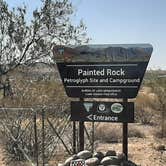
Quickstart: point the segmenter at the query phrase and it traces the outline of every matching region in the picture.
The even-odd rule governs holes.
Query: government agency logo
[[[86,109],[87,112],[90,112],[93,106],[93,103],[85,102],[83,104],[85,109]]]
[[[115,113],[121,113],[123,110],[124,109],[122,104],[120,103],[115,103],[111,105],[111,111]]]
[[[100,113],[105,113],[109,112],[108,109],[107,109],[105,104],[104,103],[100,103],[97,107],[97,112]]]

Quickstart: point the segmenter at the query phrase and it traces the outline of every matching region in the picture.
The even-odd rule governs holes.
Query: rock
[[[136,164],[130,161],[125,161],[121,163],[121,166],[138,166]]]
[[[126,159],[126,155],[124,153],[120,153],[117,155],[118,159],[120,159],[121,161],[125,161]]]
[[[103,164],[104,166],[107,165],[105,166],[112,165],[120,165],[121,161],[120,159],[119,159],[115,156],[106,156],[108,157],[104,157],[101,162],[101,164]]]
[[[104,158],[104,154],[101,152],[95,152],[93,155],[93,157],[97,157],[100,161]]]
[[[116,152],[114,150],[110,150],[106,152],[105,156],[116,156]]]
[[[166,151],[164,151],[163,154],[164,158],[166,158]]]
[[[77,155],[74,155],[72,156],[67,159],[66,160],[64,164],[64,166],[70,166],[70,162],[73,160],[74,160],[78,159]]]
[[[85,161],[86,165],[89,166],[97,166],[99,163],[99,159],[96,157],[92,157],[94,158],[90,158]]]
[[[157,147],[156,145],[156,150],[161,151],[162,151],[166,150],[165,146],[163,145],[158,145]]]
[[[86,159],[84,160],[91,158],[92,157],[92,153],[90,151],[86,150],[82,151],[77,154],[77,157],[81,159]]]
[[[109,157],[105,157],[101,160],[101,164],[105,165],[109,165],[111,161],[111,158]]]
[[[59,163],[58,166],[64,166],[64,164]]]

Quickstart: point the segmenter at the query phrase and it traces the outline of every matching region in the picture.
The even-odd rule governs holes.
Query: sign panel
[[[63,83],[67,94],[69,97],[94,98],[135,98],[137,94],[139,89],[145,72],[153,49],[151,45],[147,44],[135,44],[131,45],[87,45],[75,47],[55,46],[53,50],[54,55],[60,74]]]
[[[71,101],[71,120],[74,121],[81,121],[100,122],[124,122],[133,123],[134,121],[134,103],[132,102],[125,103],[121,102],[92,102],[88,101],[88,102],[73,101],[72,103]]]

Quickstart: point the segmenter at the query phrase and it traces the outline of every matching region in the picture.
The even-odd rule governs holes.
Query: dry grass
[[[154,116],[155,115],[155,111],[153,110],[155,110],[157,106],[157,101],[156,103],[157,98],[155,94],[153,92],[152,94],[151,88],[145,87],[140,92],[137,97],[136,99],[135,106],[135,118],[137,122],[144,124],[151,124]]]
[[[134,137],[141,138],[145,138],[145,135],[143,131],[142,132],[138,126],[129,126],[128,131],[128,137]]]
[[[106,123],[100,123],[100,124],[97,128],[95,132],[95,140],[98,140],[102,142],[109,143],[119,142],[121,140],[122,134],[122,130],[120,126],[121,125]]]
[[[157,129],[156,127],[153,131],[153,133],[152,133],[155,138],[159,138],[159,139],[163,138],[164,134],[163,135],[162,131],[160,127]]]
[[[96,129],[95,134],[95,140],[98,140],[104,143],[117,143],[122,141],[122,125],[120,124],[101,123],[100,124]],[[145,138],[145,135],[143,131],[141,131],[141,129],[137,126],[133,124],[133,126],[130,125],[128,129],[128,137],[134,137],[141,138]]]

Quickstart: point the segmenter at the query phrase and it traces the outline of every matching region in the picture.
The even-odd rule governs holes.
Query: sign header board
[[[111,45],[88,45],[67,47],[65,46],[55,46],[53,50],[54,55],[60,74],[63,83],[67,94],[69,97],[94,98],[135,98],[137,94],[139,89],[145,72],[153,50],[151,44],[143,44],[121,45]]]
[[[74,121],[80,121],[99,122],[122,122],[133,123],[134,121],[134,103],[132,102],[125,103],[123,102],[90,102],[85,101],[85,102],[84,102],[75,101],[71,102],[71,120]]]

